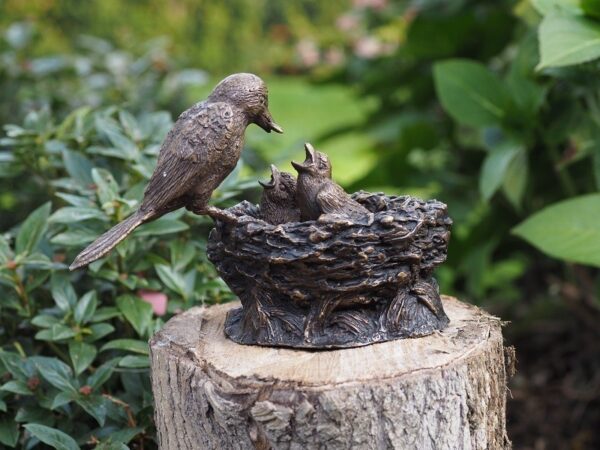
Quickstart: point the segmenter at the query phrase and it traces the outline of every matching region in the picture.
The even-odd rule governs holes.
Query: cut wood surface
[[[399,340],[350,349],[313,351],[240,345],[226,338],[222,329],[227,310],[240,306],[237,302],[215,306],[194,308],[173,318],[151,339],[152,377],[159,442],[162,449],[458,449],[498,449],[511,448],[505,429],[506,378],[500,320],[450,297],[443,297],[444,307],[451,321],[447,329],[422,338]]]

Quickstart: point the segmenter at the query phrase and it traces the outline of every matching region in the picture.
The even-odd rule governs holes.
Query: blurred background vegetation
[[[211,221],[180,210],[142,227],[111,256],[73,275],[65,268],[77,252],[101,232],[136,208],[161,143],[174,118],[193,103],[205,97],[219,79],[232,72],[253,71],[268,81],[272,114],[287,132],[282,136],[266,134],[256,127],[249,127],[243,161],[212,198],[220,207],[259,197],[257,178],[266,177],[269,162],[290,170],[289,160],[303,157],[302,143],[309,140],[331,156],[335,178],[350,191],[361,189],[436,198],[447,203],[455,223],[447,263],[436,272],[443,292],[480,305],[508,321],[506,340],[517,348],[518,370],[509,387],[509,432],[516,449],[599,448],[600,400],[600,273],[600,0],[441,1],[437,0],[298,0],[156,1],[2,0],[0,8],[0,268],[0,446],[33,448],[42,442],[54,448],[155,448],[146,340],[174,313],[197,304],[227,301],[233,298],[206,259],[204,249]]]

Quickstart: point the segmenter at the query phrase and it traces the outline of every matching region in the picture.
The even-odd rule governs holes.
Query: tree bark
[[[323,351],[310,351],[239,345],[226,338],[222,329],[226,313],[239,303],[195,308],[171,319],[151,341],[152,378],[159,443],[163,450],[205,449],[510,449],[505,426],[506,372],[500,320],[450,297],[443,297],[444,306],[451,323],[444,331],[422,338],[398,340],[350,349]]]

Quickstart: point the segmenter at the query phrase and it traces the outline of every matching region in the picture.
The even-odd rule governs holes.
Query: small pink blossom
[[[331,47],[333,48],[328,49],[325,55],[325,60],[329,65],[333,66],[337,66],[341,65],[344,61],[344,54],[341,48],[335,47]]]
[[[139,290],[138,295],[142,300],[148,303],[152,306],[153,311],[157,316],[161,316],[165,314],[167,310],[168,299],[167,295],[161,292],[144,290]]]
[[[311,67],[319,63],[320,57],[319,51],[315,42],[309,39],[303,39],[298,42],[296,49],[297,52],[303,65],[307,67]]]
[[[354,44],[354,53],[358,56],[362,58],[369,59],[375,58],[381,54],[383,50],[383,46],[381,42],[376,38],[372,36],[366,36],[361,38]]]
[[[359,19],[356,15],[352,14],[345,14],[338,17],[336,21],[336,25],[339,30],[347,32],[355,31],[359,24]]]

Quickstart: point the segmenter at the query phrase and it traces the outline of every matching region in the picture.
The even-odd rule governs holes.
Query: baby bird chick
[[[352,217],[362,217],[370,213],[367,209],[353,199],[337,184],[331,178],[332,173],[331,164],[327,156],[323,153],[316,151],[310,143],[305,143],[306,160],[302,163],[292,162],[293,167],[299,172],[296,191],[296,198],[300,209],[302,221],[315,220],[323,214],[337,214]]]
[[[297,205],[296,198],[296,180],[291,174],[284,172],[280,172],[275,165],[271,165],[271,180],[267,183],[260,181],[258,182],[263,188],[263,192],[261,197],[259,206],[262,219],[271,224],[276,225],[291,222],[296,222],[300,221],[300,211]]]

